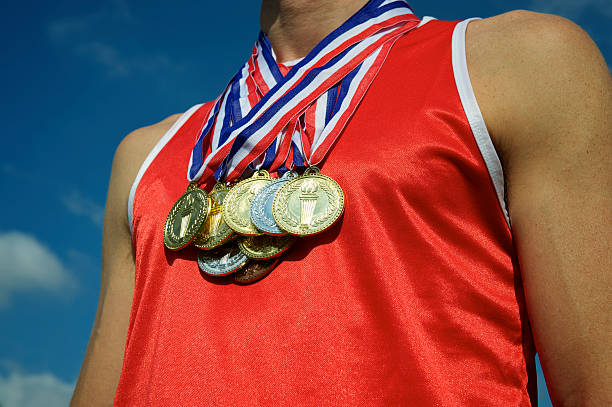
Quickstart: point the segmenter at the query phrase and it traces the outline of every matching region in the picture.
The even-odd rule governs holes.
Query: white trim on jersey
[[[452,38],[452,65],[456,84],[462,104],[476,142],[486,165],[497,195],[499,203],[508,224],[510,227],[510,221],[505,200],[504,180],[503,171],[500,160],[491,139],[474,94],[468,72],[465,48],[465,34],[468,23],[475,19],[468,19],[459,23],[454,30]],[[201,103],[191,108],[180,117],[159,141],[151,151],[141,166],[131,188],[128,201],[128,216],[130,232],[132,232],[134,197],[140,181],[151,163],[168,142],[201,105]],[[429,17],[423,17],[419,27],[435,18]]]
[[[469,22],[476,19],[472,18],[463,21],[457,24],[454,30],[452,38],[452,65],[457,89],[459,93],[460,99],[474,137],[485,163],[494,186],[498,199],[499,203],[509,227],[510,227],[510,221],[506,205],[505,197],[504,178],[501,162],[492,141],[475,97],[469,75],[467,66],[465,45],[466,29]]]
[[[158,142],[155,146],[149,153],[140,168],[130,190],[128,201],[128,218],[130,230],[132,234],[133,212],[133,208],[135,193],[140,181],[151,163],[163,148],[172,138],[185,123],[202,104],[199,104],[192,107],[188,110],[178,119]]]

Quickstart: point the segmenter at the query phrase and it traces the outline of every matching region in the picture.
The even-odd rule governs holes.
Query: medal
[[[295,237],[291,236],[278,236],[262,235],[260,236],[252,236],[240,238],[238,242],[238,246],[243,253],[248,257],[252,259],[267,259],[279,256],[289,248],[295,241]]]
[[[193,239],[201,228],[207,216],[209,205],[208,197],[205,191],[198,187],[197,184],[192,182],[189,185],[186,192],[178,199],[169,212],[164,228],[164,243],[167,248],[171,250],[178,250],[188,245]]]
[[[251,261],[245,265],[242,269],[238,270],[233,276],[235,282],[240,283],[250,283],[259,280],[264,277],[271,272],[278,263],[279,259],[278,258],[274,258],[269,260],[255,261]]]
[[[217,183],[213,188],[209,195],[210,201],[210,208],[208,216],[202,228],[192,243],[197,247],[204,250],[209,250],[218,247],[230,239],[233,235],[233,231],[226,223],[223,219],[223,203],[226,196],[230,189],[222,183]]]
[[[248,260],[247,256],[243,254],[235,244],[208,251],[199,250],[197,263],[202,272],[214,276],[222,276],[230,274],[238,270],[246,264]]]
[[[212,275],[229,274],[247,265],[235,278],[237,282],[253,281],[268,273],[274,266],[275,260],[250,260],[245,253],[253,259],[266,259],[279,255],[291,245],[295,238],[287,235],[306,236],[318,233],[329,227],[341,217],[344,209],[344,194],[339,184],[329,177],[321,174],[315,166],[323,161],[362,100],[396,40],[418,26],[419,21],[405,1],[391,0],[370,0],[357,12],[315,46],[302,60],[287,70],[282,70],[276,62],[269,39],[262,31],[249,59],[229,82],[221,95],[216,99],[202,124],[189,160],[186,179],[193,183],[173,207],[164,226],[164,242],[169,249],[178,250],[197,238],[194,244],[202,249],[198,255],[198,262],[204,273]],[[215,178],[221,185],[239,179],[248,167],[256,172],[252,177],[241,181],[228,191],[220,186],[212,189],[210,199],[195,183],[206,185]],[[273,180],[268,174],[283,168],[307,168],[303,175]],[[230,228],[242,236],[238,244],[219,246],[231,238]]]
[[[230,190],[225,198],[223,208],[223,217],[228,226],[238,233],[243,235],[250,236],[260,235],[261,233],[252,222],[250,216],[250,205],[256,193],[264,186],[273,180],[264,169],[256,172],[253,176],[242,181],[237,184]]]
[[[275,193],[289,180],[297,177],[297,173],[288,170],[282,177],[267,184],[258,191],[250,205],[250,214],[251,220],[258,230],[270,235],[285,235],[288,233],[279,227],[274,219],[272,212],[272,206]]]
[[[278,191],[274,198],[272,211],[275,220],[279,226],[293,235],[304,236],[319,233],[329,227],[338,220],[344,209],[344,194],[338,183],[331,178],[321,174],[317,167],[309,167],[303,175],[286,182]]]

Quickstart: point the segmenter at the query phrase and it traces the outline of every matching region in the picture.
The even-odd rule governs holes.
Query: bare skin
[[[134,131],[121,142],[115,154],[108,191],[103,231],[102,276],[98,309],[84,361],[72,400],[71,406],[108,406],[112,405],[122,366],[124,349],[134,289],[134,260],[131,242],[130,230],[126,213],[130,188],[142,163],[152,148],[180,115],[174,115],[157,124]]]
[[[522,11],[517,11],[470,23],[467,34],[468,67],[476,96],[497,150],[503,161],[508,191],[508,201],[527,299],[529,317],[554,406],[599,406],[612,404],[612,369],[610,348],[612,319],[609,311],[612,262],[611,254],[612,162],[612,79],[603,58],[590,38],[577,25],[558,17]],[[121,369],[134,285],[134,263],[126,208],[130,188],[141,164],[148,153],[179,116],[175,115],[155,125],[137,130],[126,137],[116,152],[109,188],[104,228],[102,282],[99,305],[90,341],[71,406],[107,406],[112,404]],[[301,58],[318,42],[366,2],[362,0],[330,2],[306,0],[263,0],[261,25],[268,34],[280,61]]]
[[[261,28],[268,36],[272,44],[278,61],[282,62],[294,60],[303,57],[323,39],[362,7],[368,1],[360,0],[310,1],[305,0],[262,0],[260,23]]]

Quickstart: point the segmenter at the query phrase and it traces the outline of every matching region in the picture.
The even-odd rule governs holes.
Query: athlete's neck
[[[365,4],[368,0],[262,0],[260,19],[261,28],[268,36],[272,45],[278,61],[282,62],[294,60],[303,57],[326,36],[338,27]]]

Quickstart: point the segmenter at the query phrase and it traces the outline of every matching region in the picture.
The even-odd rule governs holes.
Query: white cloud
[[[131,70],[128,64],[119,54],[118,50],[112,46],[108,44],[100,42],[86,42],[78,46],[77,51],[81,54],[91,57],[95,61],[106,68],[108,73],[114,76],[126,76]]]
[[[557,14],[570,18],[574,20],[581,16],[588,9],[608,17],[612,17],[612,2],[609,0],[532,0],[531,6],[530,8],[535,11]]]
[[[78,35],[86,31],[91,24],[98,18],[94,15],[77,18],[65,18],[53,21],[50,22],[47,27],[47,34],[50,40],[56,43],[58,43],[69,38],[74,35]]]
[[[90,220],[97,226],[102,226],[104,217],[104,207],[82,195],[78,190],[74,190],[69,194],[61,196],[61,201],[69,212],[75,215],[87,217]]]
[[[58,295],[70,294],[78,285],[59,258],[47,247],[32,236],[21,232],[13,231],[0,233],[0,307],[9,305],[12,295],[21,292],[44,291]]]
[[[167,69],[180,70],[176,63],[171,63],[167,55],[158,52],[150,53],[131,53],[121,52],[120,43],[107,40],[109,31],[126,29],[135,30],[135,20],[127,2],[123,0],[107,0],[98,10],[85,14],[65,17],[51,21],[47,25],[47,36],[49,41],[59,49],[63,49],[94,62],[103,67],[110,77],[123,77],[131,74],[146,73],[153,73]]]
[[[111,0],[110,4],[112,13],[116,18],[124,20],[129,21],[133,20],[133,16],[129,6],[127,0]]]
[[[47,34],[50,40],[56,43],[70,39],[71,37],[85,35],[101,27],[106,26],[109,22],[118,23],[129,23],[134,21],[133,16],[128,4],[125,0],[111,0],[104,3],[103,1],[98,9],[92,12],[73,16],[68,16],[51,21],[47,25]]]
[[[30,374],[26,374],[16,371],[11,371],[7,377],[0,375],[0,405],[3,407],[66,407],[70,402],[75,384],[65,382],[50,373]]]
[[[77,53],[88,57],[104,67],[110,76],[126,76],[132,73],[139,72],[154,72],[163,69],[168,69],[171,65],[167,56],[161,54],[157,54],[148,56],[144,55],[134,56],[128,57],[121,54],[117,48],[107,43],[95,41],[81,43],[76,49]]]

